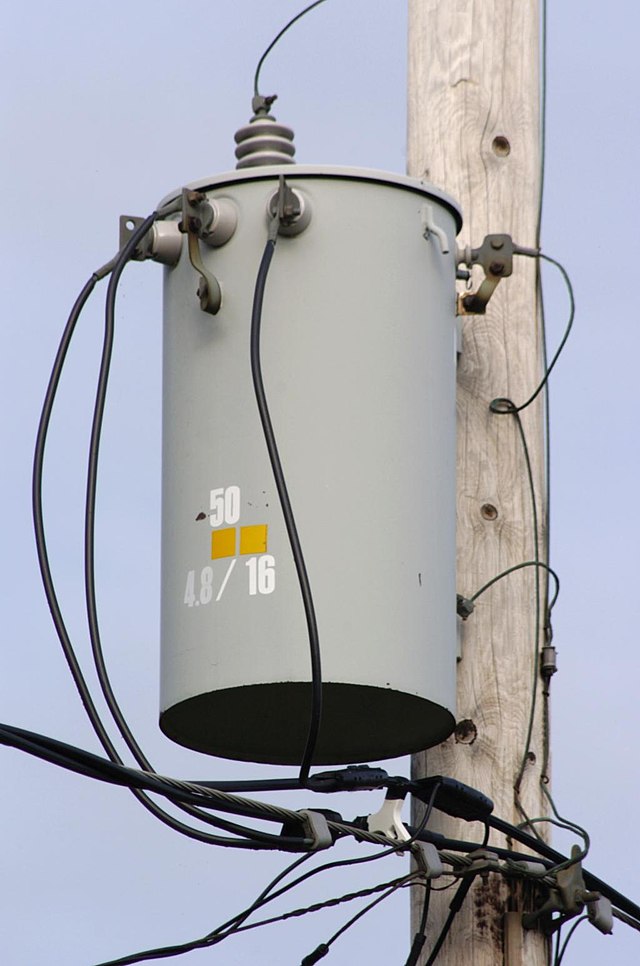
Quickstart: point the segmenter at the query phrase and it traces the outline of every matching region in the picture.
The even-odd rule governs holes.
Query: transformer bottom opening
[[[305,682],[283,682],[225,689],[197,695],[180,702],[164,711],[160,717],[160,727],[165,735],[179,744],[203,753],[236,760],[296,766],[301,760],[306,742],[311,712],[311,685]],[[455,719],[449,710],[429,700],[398,691],[370,686],[324,682],[322,722],[313,764],[346,764],[397,757],[418,752],[444,741],[454,731]]]

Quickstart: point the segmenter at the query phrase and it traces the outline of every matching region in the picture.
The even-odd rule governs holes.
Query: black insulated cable
[[[114,262],[105,302],[105,321],[103,345],[92,423],[87,472],[85,511],[85,589],[87,620],[94,664],[101,689],[111,715],[124,741],[141,769],[153,773],[153,767],[143,752],[130,729],[113,691],[104,658],[98,616],[95,581],[95,526],[99,455],[115,331],[115,305],[120,278],[128,262],[134,257],[140,242],[161,212],[154,212],[132,234]],[[181,810],[205,824],[236,832],[242,830],[200,811],[197,806],[183,802],[177,804]],[[254,842],[269,842],[260,833],[252,836]],[[270,847],[276,847],[277,838],[273,835]]]
[[[268,55],[288,30],[299,20],[316,7],[326,1],[324,0],[315,0],[289,20],[285,26],[281,29],[262,54],[257,65],[254,77],[254,96],[259,96],[259,78],[262,67]]]
[[[572,284],[567,271],[560,262],[540,251],[521,249],[513,252],[515,254],[531,258],[541,259],[555,266],[561,274],[567,290],[570,305],[569,318],[559,344],[550,362],[544,371],[542,379],[530,396],[521,404],[516,406],[511,400],[502,397],[492,400],[489,408],[496,415],[519,413],[531,405],[546,386],[560,356],[566,344],[572,329],[575,317],[575,298]]]
[[[312,697],[309,730],[300,768],[299,781],[303,786],[308,779],[320,728],[322,712],[322,682],[319,638],[313,598],[305,563],[269,411],[263,380],[260,347],[263,304],[267,279],[276,244],[278,221],[277,215],[272,222],[256,279],[251,318],[250,353],[253,384],[261,423],[298,578],[308,631],[311,665],[311,685]]]
[[[425,897],[422,909],[420,922],[414,937],[409,955],[404,966],[417,966],[423,948],[426,942],[426,927],[431,894],[431,883],[427,880],[425,884]]]
[[[115,258],[92,274],[72,307],[58,347],[42,407],[35,443],[32,476],[32,508],[36,549],[45,595],[55,629],[77,691],[94,731],[110,761],[124,767],[123,763],[98,712],[78,661],[60,606],[51,569],[46,539],[42,496],[44,463],[49,427],[57,393],[68,351],[80,316],[97,282],[113,273],[120,275],[144,236],[159,215],[169,213],[167,208],[161,212],[153,212],[131,235],[127,243]],[[246,849],[277,847],[244,839],[232,839],[207,833],[186,825],[167,813],[138,788],[131,788],[132,793],[148,811],[171,828],[190,838],[209,844]]]
[[[488,820],[490,827],[517,841],[556,865],[564,865],[567,861],[567,856],[557,851],[541,840],[536,838],[520,828],[492,815]],[[588,871],[583,869],[583,873],[585,884],[588,890],[596,891],[611,901],[613,905],[636,920],[640,922],[640,906]]]
[[[151,772],[138,771],[52,738],[9,725],[0,724],[0,743],[15,748],[58,766],[95,780],[161,795],[178,805],[185,803],[264,821],[280,823],[285,819],[292,823],[298,813],[222,793],[217,796],[214,790],[200,789],[195,786]],[[314,846],[312,840],[297,836],[268,833],[238,825],[217,817],[210,822],[224,830],[236,833],[255,844],[265,843],[272,848],[282,851],[306,852]]]
[[[443,945],[450,930],[456,915],[460,910],[475,877],[470,875],[461,882],[450,905],[450,911],[442,929],[424,966],[432,966],[436,959]]]

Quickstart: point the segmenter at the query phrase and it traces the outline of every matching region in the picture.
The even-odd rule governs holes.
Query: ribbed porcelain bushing
[[[261,106],[256,110],[248,125],[241,128],[235,133],[237,169],[276,164],[293,164],[295,151],[293,130],[287,126],[280,123],[268,112],[268,107]]]

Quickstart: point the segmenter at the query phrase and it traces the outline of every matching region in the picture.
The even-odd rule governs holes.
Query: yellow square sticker
[[[267,524],[263,525],[243,526],[240,529],[240,554],[261,554],[267,552]]]
[[[211,559],[217,559],[234,556],[236,553],[236,528],[226,528],[212,531],[211,548]]]

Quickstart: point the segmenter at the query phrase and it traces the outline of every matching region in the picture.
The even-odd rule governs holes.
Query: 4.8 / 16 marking
[[[275,589],[276,578],[275,571],[275,558],[269,554],[263,554],[259,556],[253,556],[246,560],[246,566],[248,570],[249,584],[248,591],[250,596],[271,594]],[[191,607],[209,604],[213,598],[213,567],[206,566],[199,572],[199,587],[196,586],[196,570],[190,570],[187,574],[183,601],[186,606]],[[236,562],[235,558],[230,561],[214,602],[219,602],[222,597]]]

